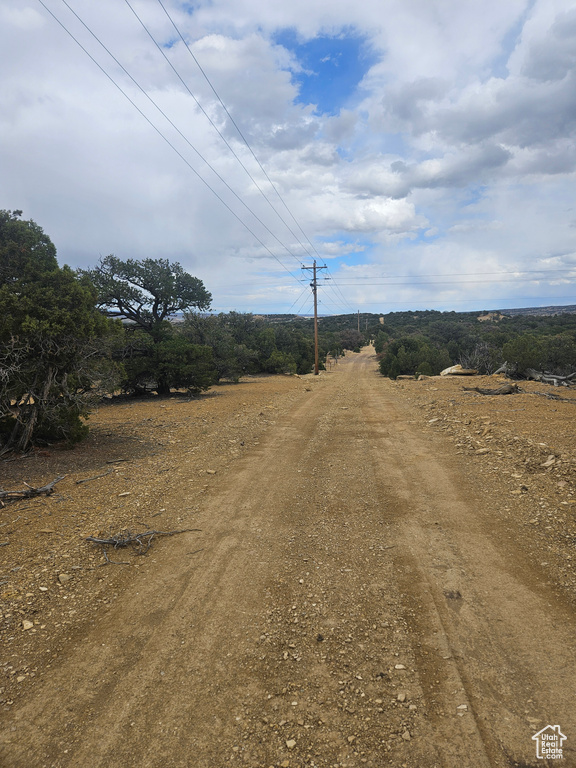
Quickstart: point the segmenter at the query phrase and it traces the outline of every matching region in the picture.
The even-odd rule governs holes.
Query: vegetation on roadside
[[[200,279],[187,274],[180,264],[161,259],[123,260],[111,255],[104,258],[91,270],[76,271],[58,265],[55,245],[35,222],[21,220],[21,211],[0,211],[0,455],[10,450],[25,451],[31,444],[62,439],[72,444],[87,434],[86,417],[97,398],[117,392],[138,395],[153,391],[162,396],[177,388],[196,395],[224,379],[237,382],[245,374],[310,374],[314,365],[313,319],[290,315],[257,316],[249,313],[208,314],[212,297]],[[490,374],[505,362],[519,377],[528,367],[564,375],[576,371],[576,314],[540,315],[493,313],[486,314],[424,311],[321,317],[319,324],[319,357],[322,362],[374,342],[381,373],[394,379],[397,375],[434,374],[455,363]]]
[[[576,314],[569,313],[547,316],[523,314],[506,315],[504,311],[487,320],[487,314],[426,311],[392,313],[369,324],[380,359],[380,372],[394,379],[397,375],[436,374],[450,365],[460,363],[463,367],[476,369],[480,374],[491,374],[505,363],[512,374],[521,378],[528,368],[565,375],[576,371]]]
[[[107,352],[107,342],[119,329],[96,308],[97,292],[93,285],[66,266],[58,267],[55,246],[35,222],[21,220],[21,211],[0,211],[0,453],[12,449],[24,451],[32,441],[57,439],[75,443],[87,433],[85,419],[94,396],[110,386],[114,368]]]
[[[197,345],[175,334],[170,320],[177,312],[209,309],[212,297],[199,278],[189,275],[179,263],[172,263],[164,259],[124,260],[111,255],[100,260],[96,268],[82,272],[93,284],[97,292],[97,306],[109,317],[115,317],[125,321],[123,337],[116,349],[116,359],[123,365],[121,386],[124,391],[140,394],[153,387],[160,395],[168,395],[172,388],[184,388],[195,394],[207,389],[214,383],[214,370],[211,351],[208,347]]]

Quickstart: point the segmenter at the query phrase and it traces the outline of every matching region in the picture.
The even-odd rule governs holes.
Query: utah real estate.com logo
[[[567,738],[561,731],[559,725],[548,725],[533,736],[532,739],[536,741],[536,755],[538,759],[563,759],[563,754],[562,744]]]

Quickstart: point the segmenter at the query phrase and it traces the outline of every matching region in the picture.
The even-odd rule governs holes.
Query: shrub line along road
[[[471,476],[469,463],[440,435],[421,431],[408,404],[378,374],[372,349],[345,358],[334,371],[315,378],[256,444],[215,480],[194,523],[203,530],[200,546],[195,533],[156,542],[155,559],[135,574],[110,610],[71,643],[37,684],[3,716],[0,764],[6,768],[29,766],[107,768],[268,766],[373,766],[475,768],[539,765],[532,735],[548,724],[559,724],[566,739],[562,765],[576,766],[576,620],[568,601],[546,581],[507,517],[503,517],[488,481]],[[174,499],[190,500],[184,458],[171,477]]]

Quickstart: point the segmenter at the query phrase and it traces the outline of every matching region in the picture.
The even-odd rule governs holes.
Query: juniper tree
[[[215,380],[215,372],[208,374],[209,363],[206,351],[198,348],[185,350],[183,340],[176,341],[174,329],[169,322],[170,316],[190,310],[207,310],[210,306],[212,297],[200,279],[187,273],[178,262],[170,262],[166,259],[122,260],[112,254],[103,258],[95,268],[85,273],[98,289],[98,305],[109,316],[129,321],[137,332],[142,331],[150,337],[153,347],[146,351],[146,341],[140,338],[135,348],[144,350],[143,354],[127,358],[125,367],[129,379],[125,383],[127,389],[137,391],[150,382],[159,394],[168,394],[171,387],[185,387],[194,391],[208,388]],[[176,349],[177,347],[183,364],[178,371]]]
[[[50,239],[35,222],[21,220],[21,211],[0,211],[0,453],[13,448],[24,452],[33,441],[63,439],[75,442],[88,431],[83,421],[89,411],[89,396],[95,379],[103,377],[107,363],[101,356],[100,340],[112,332],[111,323],[96,307],[97,291],[87,278],[79,278],[68,266],[58,267],[56,249]]]

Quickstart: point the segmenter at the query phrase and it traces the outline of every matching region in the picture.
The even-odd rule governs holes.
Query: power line
[[[352,283],[339,281],[335,284],[356,287],[362,287],[367,285],[374,286],[385,286],[389,287],[404,286],[409,286],[413,288],[448,285],[458,285],[456,286],[501,283],[509,282],[514,283],[524,282],[526,283],[551,282],[544,277],[540,278],[512,278],[496,280],[480,280],[458,281],[439,281],[429,282],[425,281],[393,282],[378,282],[374,281],[359,283]]]
[[[272,288],[285,288],[286,285],[279,284],[279,280],[285,276],[283,275],[279,275],[274,277],[266,277],[258,276],[258,285],[262,286],[266,285]],[[234,281],[233,283],[219,283],[224,289],[228,286],[238,288],[245,286],[252,287],[254,286],[254,280],[251,281],[241,282]],[[304,282],[299,279],[298,280],[299,283]]]
[[[352,313],[356,311],[350,304],[343,304],[338,298],[337,294],[333,292],[331,306],[337,306],[342,310],[344,314]],[[320,302],[326,304],[326,299],[320,300]]]
[[[562,268],[564,269],[545,270],[547,269],[502,272],[462,273],[447,273],[417,276],[409,282],[389,282],[387,281],[413,277],[409,275],[401,276],[388,275],[371,278],[368,276],[341,279],[332,277],[332,283],[337,289],[342,285],[354,287],[368,286],[384,286],[388,287],[407,286],[412,288],[448,285],[456,285],[460,286],[510,282],[521,282],[532,283],[544,281],[550,272],[555,274],[566,273],[572,273],[576,268]],[[454,281],[418,281],[423,277],[455,277],[459,276],[466,277],[485,276],[490,275],[516,275],[511,279]],[[370,279],[370,282],[348,282],[349,279]],[[386,301],[387,304],[402,304],[406,301]],[[542,277],[519,277],[519,275],[542,275]],[[445,300],[438,300],[429,303],[445,303]],[[502,301],[517,299],[513,297]],[[528,299],[519,297],[519,301]],[[368,305],[376,305],[375,301]],[[477,301],[486,301],[484,298]],[[464,300],[468,302],[477,300]],[[377,282],[380,278],[383,282]],[[331,306],[338,306],[336,303]]]
[[[304,306],[306,306],[310,299],[309,295],[306,295],[306,296],[304,300],[297,309],[294,314],[298,314],[296,315],[302,314],[302,310]],[[306,314],[310,314],[310,313],[313,309],[313,305],[311,305],[308,312],[304,313]]]
[[[89,57],[149,124],[177,154],[215,196],[244,227],[267,252],[271,256],[275,259],[290,276],[298,281],[297,277],[292,273],[225,201],[196,170],[174,145],[144,113],[129,96],[52,12],[43,1],[38,0],[44,8]],[[166,114],[148,95],[106,47],[83,22],[66,1],[62,0],[66,6],[86,28],[123,70],[170,124],[208,166],[219,179],[250,213],[288,252],[293,258],[297,258],[256,215],[233,190],[208,161],[198,151],[188,140]],[[503,280],[454,281],[423,283],[425,282],[399,283],[376,283],[368,276],[348,278],[353,280],[371,279],[370,283],[352,283],[333,280],[334,289],[333,294],[337,290],[347,305],[347,302],[339,286],[354,285],[360,287],[364,285],[388,285],[392,287],[398,285],[411,285],[411,287],[445,285],[461,285],[500,282],[536,282],[537,278],[522,278],[518,277],[514,280]],[[270,179],[222,101],[214,89],[209,79],[202,68],[171,18],[162,2],[157,0],[172,23],[212,89],[241,136],[246,145],[252,154],[276,193],[286,208],[290,212]],[[570,268],[562,270],[539,270],[527,271],[519,274],[530,274],[570,272]],[[513,275],[518,273],[512,272],[495,272],[493,273],[461,273],[461,276],[488,275]],[[382,276],[375,279],[394,280],[399,278],[391,276]],[[423,275],[422,277],[444,277],[444,275]],[[279,216],[278,211],[272,206],[282,222],[288,226],[283,218]],[[307,250],[303,243],[297,238],[303,248]],[[126,0],[128,6],[134,12],[131,6]],[[459,276],[458,272],[450,276]],[[295,233],[290,229],[291,233],[296,237]],[[198,106],[202,109],[201,105],[197,102]],[[249,174],[250,178],[254,181],[253,177]],[[391,303],[403,303],[401,302],[387,302]],[[298,227],[302,230],[294,218]],[[309,240],[311,246],[316,250]],[[520,298],[513,300],[524,300]],[[220,134],[225,142],[224,137]]]
[[[328,286],[333,292],[336,297],[338,293],[343,301],[345,306],[349,307],[354,312],[353,306],[349,303],[340,289],[338,282],[334,279],[327,266],[327,274],[329,281]]]
[[[576,264],[575,266],[558,269],[550,269],[544,268],[537,270],[524,270],[504,271],[490,272],[468,273],[446,273],[414,275],[362,275],[358,276],[350,275],[346,276],[346,279],[356,280],[393,279],[407,279],[415,277],[425,278],[438,277],[465,277],[486,276],[536,274],[547,273],[576,272]]]
[[[132,6],[128,0],[124,0],[126,4],[170,67],[174,73],[206,118],[259,191],[272,210],[292,235],[302,247],[307,254],[308,252],[306,246],[301,242],[299,236],[295,233],[273,205],[254,177],[217,126],[169,59],[161,45],[159,44],[141,18]],[[162,4],[160,3],[166,14],[172,23],[179,35],[184,40],[181,34],[175,24]],[[290,251],[288,251],[298,262],[300,260]],[[193,54],[192,55],[198,66],[200,66]],[[208,81],[207,75],[201,70]]]
[[[126,3],[170,67],[193,99],[203,114],[249,177],[263,197],[278,217],[303,248],[306,252],[306,247],[300,242],[298,237],[291,229],[285,220],[282,218],[256,180],[212,119],[205,110],[202,105],[178,72],[160,45],[156,40],[142,20],[127,0],[124,1]],[[170,21],[175,25],[165,8],[162,6]],[[294,254],[289,251],[290,255],[298,261],[299,260]],[[178,29],[175,27],[181,36]]]
[[[493,304],[496,301],[501,302],[516,301],[564,301],[568,300],[572,301],[576,301],[576,296],[569,296],[551,297],[547,296],[513,297],[496,297],[492,296],[488,298],[456,299],[450,299],[450,304],[461,303],[477,303],[484,302]],[[363,302],[363,306],[382,306],[382,304],[406,304],[408,300],[398,301],[394,301],[386,300],[378,302]],[[447,300],[425,300],[425,304],[444,304]],[[424,311],[422,310],[412,310],[415,311]]]
[[[182,153],[151,119],[143,111],[119,84],[43,1],[39,0],[41,5],[130,103],[136,110],[197,177],[215,196],[265,250],[295,281],[300,281],[283,263],[251,228],[230,206],[200,173],[196,170]],[[282,247],[294,258],[299,260],[262,220],[240,197],[204,156],[199,151],[170,118],[75,11],[66,0],[61,1],[145,97],[236,199],[273,238]],[[155,44],[201,110],[217,131],[277,215],[307,253],[306,247],[271,203],[252,176],[189,89],[128,1],[124,0]],[[240,130],[236,128],[281,201],[313,249],[316,250],[286,205]],[[185,44],[225,110],[230,114],[183,38]],[[169,17],[181,37],[181,34],[170,17]],[[162,3],[164,12],[169,16]],[[343,294],[339,291],[345,302]]]
[[[240,203],[277,242],[282,247],[294,258],[298,261],[297,257],[287,247],[254,212],[226,181],[205,157],[199,151],[182,132],[155,101],[136,80],[99,38],[82,19],[70,6],[66,0],[62,0],[62,2],[129,78],[148,100],[160,113],[195,153],[210,169]],[[287,269],[275,255],[274,257],[286,269]],[[236,218],[244,224],[244,222],[238,217]],[[83,50],[87,51],[78,43]],[[217,195],[221,201],[223,199]],[[71,35],[76,42],[78,41]],[[94,62],[95,60],[90,56]]]
[[[382,286],[386,287],[407,286],[413,288],[451,285],[460,286],[512,282],[534,283],[543,281],[550,282],[546,278],[551,273],[555,274],[572,273],[576,268],[548,269],[501,272],[461,273],[445,273],[413,276],[409,275],[396,276],[392,275],[348,277],[343,280],[334,277],[334,284],[337,288],[341,285],[354,287],[373,286]],[[420,278],[433,277],[460,277],[492,276],[500,276],[497,280],[424,281]],[[402,304],[406,301],[386,301],[387,304]],[[412,278],[409,282],[388,282],[393,280],[395,281]],[[351,280],[362,280],[362,278],[371,282],[347,282]],[[541,277],[521,277],[521,275],[541,275]],[[501,278],[505,275],[514,275],[514,278]],[[431,301],[430,303],[446,303],[443,301]],[[528,300],[519,296],[517,300]],[[517,299],[513,297],[502,301]],[[376,305],[376,301],[368,305]],[[450,300],[454,303],[459,303],[455,300]],[[477,301],[486,301],[484,298]]]
[[[307,290],[308,286],[306,286],[289,308],[289,311],[294,307],[296,303],[300,301],[303,295],[306,295],[306,298],[308,298]]]
[[[157,0],[194,61],[220,104],[245,145],[251,154],[276,194],[281,203],[296,225],[316,255],[320,257],[314,245],[304,231],[272,181],[241,130],[216,90],[213,84],[172,18],[161,0]],[[307,249],[296,235],[294,235],[305,250]],[[288,226],[282,217],[279,218]],[[294,234],[290,228],[289,231]]]

